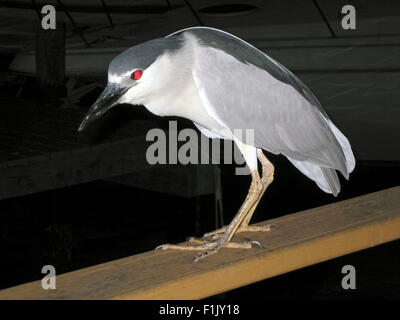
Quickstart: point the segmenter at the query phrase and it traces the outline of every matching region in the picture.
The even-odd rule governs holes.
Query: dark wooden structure
[[[161,165],[150,166],[145,159],[147,146],[153,142],[146,142],[146,131],[156,127],[168,126],[166,119],[154,120],[136,116],[119,110],[106,115],[81,134],[76,131],[79,124],[86,112],[84,108],[40,108],[35,103],[15,98],[6,97],[1,103],[0,110],[0,200],[9,198],[78,184],[100,179],[107,179],[137,172],[131,177],[120,177],[116,181],[145,188],[189,197],[214,192],[213,166],[181,165],[167,166]],[[111,119],[115,116],[120,118]]]
[[[55,107],[58,99],[66,95],[65,80],[65,23],[56,23],[56,29],[43,29],[40,22],[36,27],[36,44],[35,48],[36,68],[36,83],[38,90],[38,94],[42,105],[51,106]]]

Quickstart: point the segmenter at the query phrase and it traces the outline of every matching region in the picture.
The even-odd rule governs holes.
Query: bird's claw
[[[199,244],[178,244],[180,245],[166,244],[160,245],[155,248],[155,250],[164,250],[168,249],[187,250],[203,250],[203,252],[195,257],[194,262],[197,262],[202,259],[219,251],[219,249],[223,247],[232,248],[241,248],[245,249],[254,248],[261,248],[260,242],[252,240],[248,240],[243,242],[238,243],[234,242],[228,242],[224,239],[220,239],[212,241],[194,238],[190,237],[188,241],[196,242]]]
[[[168,249],[169,244],[163,244],[158,246],[153,250],[163,250]]]
[[[254,241],[249,241],[249,242],[253,248],[260,248],[262,247],[260,243],[260,242],[253,240]]]

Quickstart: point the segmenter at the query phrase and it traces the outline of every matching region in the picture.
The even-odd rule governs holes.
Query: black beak
[[[98,98],[95,103],[94,103],[85,117],[82,121],[77,131],[82,131],[88,124],[92,122],[98,118],[114,106],[118,104],[120,99],[123,95],[129,88],[124,87],[120,87],[108,85]]]

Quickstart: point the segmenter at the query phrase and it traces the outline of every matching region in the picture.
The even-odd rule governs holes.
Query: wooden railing
[[[262,243],[262,248],[246,249],[231,249],[223,248],[220,252],[197,263],[193,262],[194,252],[172,251],[152,251],[56,276],[56,290],[43,290],[40,280],[0,291],[0,299],[183,299],[202,298],[223,292],[291,271],[400,238],[400,186],[393,188],[270,220],[262,223],[268,224],[272,223],[278,226],[267,233],[241,234],[236,237],[249,237]]]

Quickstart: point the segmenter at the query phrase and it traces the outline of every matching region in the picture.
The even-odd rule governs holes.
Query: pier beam
[[[57,290],[43,290],[40,280],[0,291],[0,299],[159,299],[195,299],[204,298],[328,260],[395,240],[400,238],[400,186],[388,189],[269,220],[260,224],[273,224],[278,227],[269,232],[249,234],[240,234],[236,236],[243,239],[248,238],[259,241],[261,248],[247,249],[234,249],[224,248],[219,252],[197,263],[193,262],[195,251],[154,250],[67,273],[57,276]]]
[[[36,26],[36,83],[38,90],[39,105],[51,107],[56,106],[60,104],[59,99],[66,95],[65,78],[65,24],[60,22],[56,24],[56,29],[43,29],[40,23]]]

